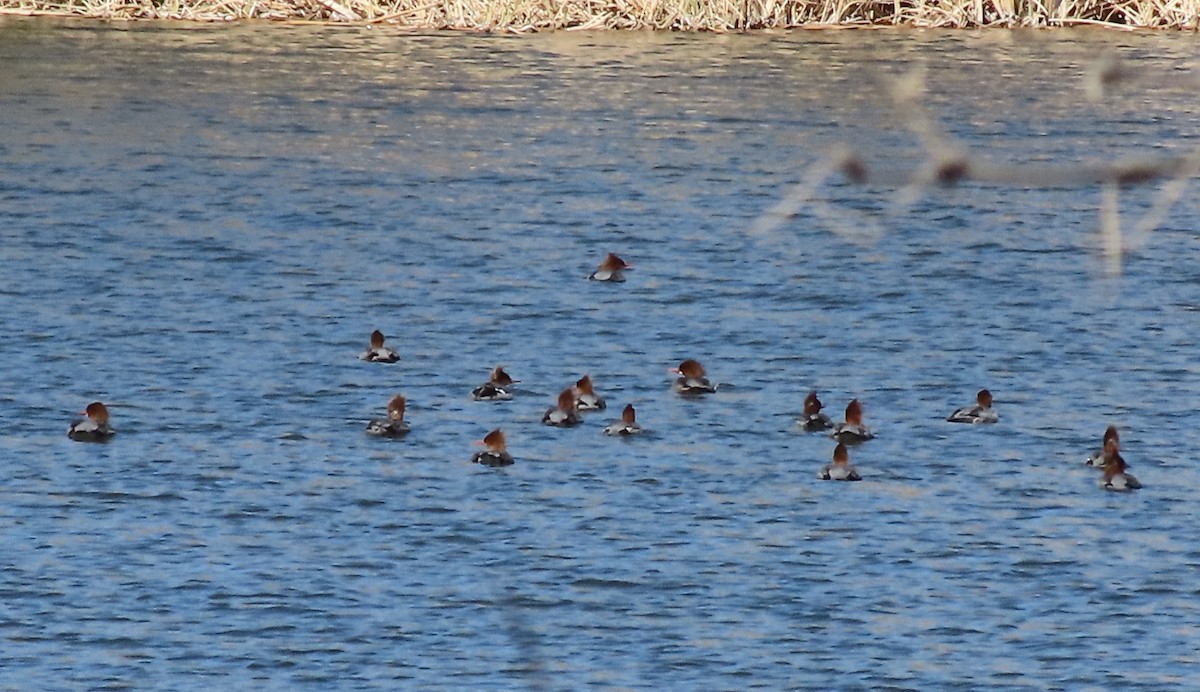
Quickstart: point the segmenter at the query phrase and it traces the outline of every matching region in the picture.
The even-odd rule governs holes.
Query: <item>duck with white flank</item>
[[[827,415],[821,412],[823,405],[819,399],[817,393],[814,391],[808,394],[804,403],[804,412],[797,422],[802,426],[805,431],[812,432],[822,431],[833,427],[833,423]]]
[[[388,402],[387,409],[388,418],[372,420],[367,425],[366,432],[370,435],[384,437],[401,437],[409,433],[409,425],[404,419],[406,404],[406,398],[401,395],[396,395]]]
[[[1104,489],[1112,491],[1128,491],[1142,488],[1141,484],[1136,477],[1126,472],[1128,466],[1117,448],[1116,439],[1107,441],[1105,449],[1105,461],[1102,467],[1104,472],[1101,484]]]
[[[1085,461],[1086,465],[1098,467],[1103,467],[1107,458],[1106,453],[1109,447],[1110,439],[1114,442],[1114,449],[1119,449],[1119,434],[1118,429],[1111,425],[1107,427],[1102,439],[1102,444],[1101,448],[1089,456]]]
[[[673,389],[680,394],[690,396],[716,392],[716,387],[706,377],[705,369],[697,360],[688,359],[681,362],[677,368],[670,369],[670,372],[680,375],[673,384]]]
[[[69,438],[76,441],[93,442],[105,442],[111,439],[116,433],[109,425],[109,413],[107,407],[100,401],[89,403],[84,412],[79,414],[87,417],[72,422],[67,433]]]
[[[557,400],[557,405],[547,410],[543,417],[542,422],[547,425],[558,427],[572,427],[578,425],[582,420],[578,413],[576,404],[575,391],[574,387],[568,387],[561,392]]]
[[[624,282],[625,278],[622,272],[634,268],[618,256],[612,253],[608,253],[604,260],[599,264],[596,270],[587,278],[597,281]]]
[[[636,412],[632,404],[627,404],[622,412],[620,420],[614,421],[604,428],[605,435],[616,435],[625,436],[641,433],[641,428],[636,421]]]
[[[586,374],[576,382],[575,387],[576,403],[577,409],[581,411],[596,410],[602,410],[606,408],[606,404],[603,398],[597,395],[594,390],[593,384],[589,375]]]
[[[818,477],[823,480],[848,481],[860,481],[861,477],[849,462],[848,451],[844,444],[840,443],[834,448],[832,463],[822,467]]]
[[[513,385],[519,382],[510,377],[501,366],[496,366],[492,371],[488,381],[473,390],[471,394],[472,399],[478,401],[504,401],[511,400],[513,396],[511,389]]]
[[[360,355],[360,359],[369,362],[395,363],[400,359],[399,355],[393,350],[384,346],[385,337],[381,331],[376,330],[371,333],[369,348]]]
[[[858,400],[854,399],[847,405],[845,413],[845,421],[835,425],[830,436],[846,445],[855,445],[871,439],[875,436],[863,422],[863,407]]]
[[[950,422],[976,424],[989,424],[998,422],[999,417],[992,407],[993,398],[989,390],[981,389],[977,394],[975,405],[956,409],[946,420]]]
[[[514,458],[507,452],[505,435],[499,428],[487,434],[482,440],[475,444],[486,446],[486,450],[476,452],[472,457],[471,462],[493,467],[508,466],[514,464]]]

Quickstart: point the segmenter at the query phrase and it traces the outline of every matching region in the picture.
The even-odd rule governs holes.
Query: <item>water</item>
[[[1096,190],[1019,190],[969,186],[898,205],[895,191],[828,183],[819,189],[835,218],[805,210],[770,235],[747,232],[831,145],[847,141],[882,163],[912,162],[912,140],[882,92],[888,77],[922,64],[929,71],[930,106],[953,134],[998,161],[1052,161],[1188,151],[1197,139],[1197,44],[1187,34],[811,32],[742,36],[560,33],[540,36],[400,35],[384,30],[283,26],[199,27],[10,21],[0,24],[0,177],[1,442],[0,688],[219,688],[1150,689],[1190,686],[1197,669],[1197,417],[1196,312],[1200,307],[1194,192],[1108,276],[1097,235]],[[879,438],[851,451],[863,483],[816,482],[833,444],[792,425],[807,390],[818,389],[834,415],[857,396]],[[1103,492],[1082,461],[1110,422],[1121,427],[1125,455],[1147,488],[1129,496]],[[538,424],[557,392],[587,372],[611,406],[571,431]],[[1139,74],[1101,105],[1081,101],[1085,65],[1107,50],[1124,56]],[[74,444],[63,434],[74,413],[95,398],[109,402],[118,436],[109,445]],[[674,397],[667,369],[688,356],[701,359],[722,389],[702,401]],[[407,395],[412,433],[401,441],[369,439],[362,430],[396,392]],[[942,419],[986,385],[996,394],[1000,425],[956,428]],[[473,442],[496,426],[506,430],[517,465],[501,471],[470,465]],[[467,394],[500,362],[523,384],[512,403],[471,403]],[[583,280],[608,250],[636,265],[621,286]],[[650,434],[620,441],[599,432],[630,401]],[[375,327],[404,358],[391,367],[356,360]],[[1122,196],[1127,221],[1147,210],[1153,190]],[[846,231],[870,226],[884,233],[876,243]]]

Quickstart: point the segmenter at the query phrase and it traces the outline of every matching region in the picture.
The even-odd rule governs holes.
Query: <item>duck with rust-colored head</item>
[[[844,444],[840,443],[834,448],[832,463],[822,467],[818,477],[823,480],[848,481],[860,481],[861,477],[849,462],[848,450]]]
[[[514,379],[506,373],[502,366],[496,366],[492,371],[488,381],[473,390],[471,394],[472,399],[478,401],[506,401],[513,399],[512,388],[519,381]]]
[[[400,359],[399,355],[392,349],[384,346],[385,337],[381,331],[376,330],[371,333],[370,339],[369,348],[360,355],[360,359],[369,362],[394,363]]]
[[[109,413],[107,407],[101,402],[97,401],[89,404],[84,411],[80,413],[84,418],[72,422],[67,433],[69,438],[76,441],[93,442],[105,442],[111,439],[117,432],[109,426]]]
[[[388,418],[372,420],[367,425],[366,432],[370,435],[384,437],[402,437],[409,432],[409,425],[404,419],[406,404],[406,398],[401,395],[396,395],[388,402],[387,409]]]
[[[1119,434],[1118,429],[1114,426],[1110,425],[1106,429],[1102,439],[1102,444],[1101,448],[1089,456],[1085,461],[1086,465],[1098,467],[1103,467],[1107,459],[1107,452],[1110,440],[1114,443],[1113,449],[1119,449]]]
[[[1104,471],[1101,484],[1104,489],[1112,491],[1128,491],[1142,488],[1142,484],[1131,474],[1127,473],[1127,464],[1117,449],[1117,440],[1110,440],[1106,443],[1105,452],[1105,461],[1102,467]]]
[[[632,404],[627,404],[622,411],[621,419],[610,423],[604,430],[605,435],[618,435],[623,436],[637,434],[641,433],[642,429],[636,421],[636,411]]]
[[[595,281],[624,282],[625,278],[622,272],[632,269],[632,265],[627,264],[623,259],[613,253],[608,253],[604,260],[599,264],[597,268],[588,278]]]
[[[547,425],[558,427],[572,427],[578,425],[582,420],[578,413],[574,387],[568,387],[561,392],[557,400],[557,405],[547,410],[543,417],[542,422]]]
[[[670,372],[680,375],[673,384],[673,389],[680,394],[687,396],[692,396],[716,392],[716,387],[706,377],[706,372],[701,363],[694,359],[688,359],[681,362],[678,367],[671,369]]]
[[[956,409],[946,420],[950,422],[974,424],[990,424],[998,422],[999,417],[992,407],[993,397],[989,390],[981,389],[977,394],[975,405]]]
[[[482,440],[475,444],[484,445],[487,449],[475,453],[472,457],[471,461],[485,466],[496,467],[508,466],[514,464],[514,459],[507,451],[505,434],[500,429],[496,429],[487,434]]]
[[[606,408],[606,404],[603,398],[599,396],[595,393],[593,384],[590,375],[586,374],[575,383],[575,396],[577,409],[581,411],[596,410],[602,410]]]
[[[871,439],[875,436],[863,422],[863,407],[858,400],[854,399],[847,406],[845,412],[845,421],[835,425],[830,436],[846,445],[856,445]]]
[[[818,397],[817,392],[811,391],[807,396],[804,402],[804,411],[797,422],[802,426],[805,431],[814,432],[825,430],[833,427],[833,423],[827,415],[821,412],[823,405]]]

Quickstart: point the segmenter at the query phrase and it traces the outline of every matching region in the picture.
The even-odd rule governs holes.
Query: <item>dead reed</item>
[[[1089,24],[1119,28],[1200,29],[1200,0],[57,0],[0,0],[0,14],[76,16],[119,20],[164,19],[199,21],[226,21],[254,19],[352,23],[382,23],[416,29],[441,29],[497,32],[622,29],[725,31],[796,27],[819,28],[895,25],[958,28],[981,27],[1046,27]]]

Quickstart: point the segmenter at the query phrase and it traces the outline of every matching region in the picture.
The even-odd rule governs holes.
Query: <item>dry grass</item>
[[[639,29],[725,31],[768,28],[901,25],[936,27],[1103,25],[1124,28],[1151,28],[1200,29],[1200,0],[64,0],[58,1],[0,0],[0,14],[83,16],[110,19],[178,19],[198,21],[228,21],[246,19],[387,23],[411,28],[517,32],[548,30]]]

